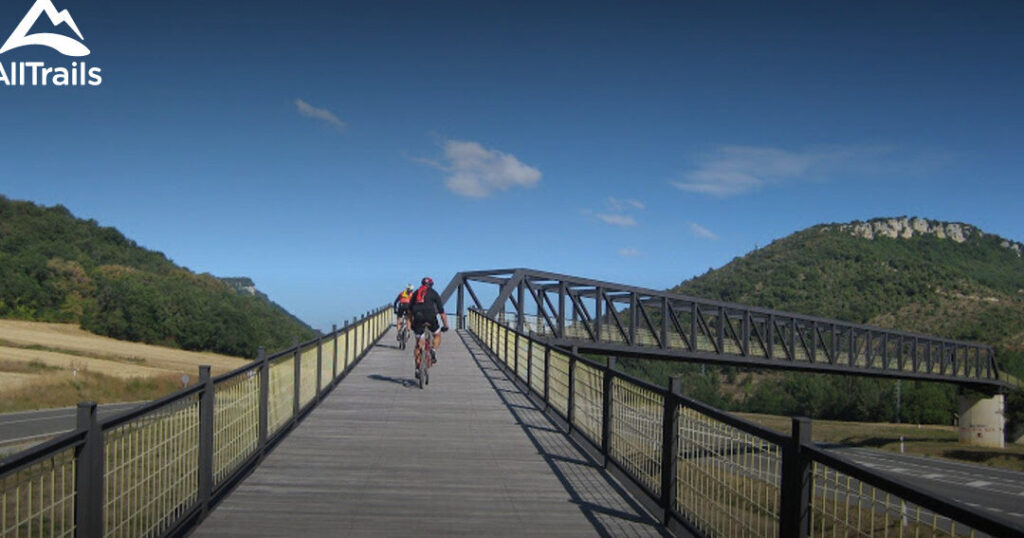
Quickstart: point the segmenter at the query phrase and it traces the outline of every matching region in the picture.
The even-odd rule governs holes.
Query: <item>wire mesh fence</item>
[[[105,461],[104,492],[105,537],[159,536],[166,531],[195,504],[198,497],[197,481],[199,466],[199,394],[194,394],[167,404],[143,416],[115,427],[104,432]]]
[[[622,378],[615,378],[612,383],[610,430],[610,455],[654,494],[661,495],[661,481],[664,396],[648,389],[636,385]]]
[[[346,371],[390,325],[391,308],[383,308],[329,335],[221,376],[215,381],[207,376],[197,385],[100,423],[95,421],[95,404],[85,405],[93,422],[83,425],[80,405],[79,428],[41,446],[0,461],[0,537],[116,537],[161,536],[181,532],[184,524],[194,523],[211,501],[213,491],[258,462],[257,456],[275,438],[281,438],[296,421],[295,408],[312,402]],[[335,377],[334,350],[339,350],[339,368]],[[301,377],[296,384],[296,369]]]
[[[214,427],[214,482],[219,485],[240,465],[258,450],[259,440],[259,415],[260,377],[257,369],[251,369],[243,374],[234,376],[216,384]]]
[[[782,452],[781,447],[692,408],[681,406],[677,408],[677,461],[675,509],[694,526],[708,536],[778,536],[782,469]]]
[[[823,451],[809,440],[810,421],[795,418],[791,437],[769,430],[680,395],[678,388],[667,389],[638,380],[599,363],[543,342],[542,337],[552,333],[539,318],[526,318],[527,335],[471,309],[468,316],[470,331],[520,379],[525,349],[529,351],[531,375],[525,388],[538,396],[590,442],[665,510],[665,520],[699,536],[745,537],[992,536],[1023,536],[1024,531],[990,517],[987,513],[885,478],[872,470]],[[830,360],[863,361],[886,354],[884,338],[834,329],[833,333],[768,324],[768,320],[745,319],[722,308],[682,319],[698,327],[693,343],[669,338],[668,344],[739,353],[772,354],[802,337],[805,355],[826,354]],[[929,371],[941,372],[973,367],[967,350],[935,349],[922,352],[903,342],[904,351],[889,350],[909,364],[893,364],[901,368],[921,368],[909,362],[934,360]],[[596,328],[602,341],[621,340],[627,328],[611,322],[597,326],[574,322],[565,326],[565,333],[590,338]],[[628,328],[639,341],[659,343],[656,333]],[[508,359],[517,333],[520,341],[520,368]],[[736,337],[752,331],[759,337],[746,340]],[[514,316],[504,316],[510,322],[520,321]]]
[[[76,474],[75,445],[70,445],[50,452],[14,471],[0,477],[0,536],[16,538],[41,536],[57,538],[75,536],[75,478]]]

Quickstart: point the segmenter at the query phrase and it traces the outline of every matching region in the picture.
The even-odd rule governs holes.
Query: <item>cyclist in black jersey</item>
[[[433,337],[432,362],[436,362],[436,350],[441,342],[441,333],[448,330],[448,322],[440,296],[433,288],[433,280],[429,277],[424,277],[421,282],[421,286],[414,292],[410,303],[408,315],[409,323],[414,333],[417,337],[417,344],[413,351],[418,375],[418,370],[421,358],[421,350],[423,344],[420,338],[428,327]],[[441,317],[442,325],[438,325],[437,316]]]

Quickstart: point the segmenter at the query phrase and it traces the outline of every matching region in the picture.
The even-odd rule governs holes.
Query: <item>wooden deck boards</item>
[[[397,351],[391,331],[349,375],[192,534],[197,537],[347,536],[660,536],[666,531],[598,467],[593,466],[500,371],[467,334],[447,333],[429,386],[424,391],[415,387],[411,351]]]

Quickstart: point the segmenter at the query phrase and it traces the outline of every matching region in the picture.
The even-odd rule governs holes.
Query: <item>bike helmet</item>
[[[421,282],[424,286],[432,287],[434,283],[434,281],[429,277],[424,277]]]
[[[412,284],[410,282],[408,285],[407,283],[406,289],[407,291],[411,291],[414,289]]]

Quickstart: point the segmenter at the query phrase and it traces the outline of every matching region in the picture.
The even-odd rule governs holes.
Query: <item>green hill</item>
[[[64,206],[42,207],[29,202],[13,201],[0,195],[0,317],[42,321],[79,323],[81,327],[94,333],[126,340],[252,357],[261,345],[273,350],[291,345],[294,338],[305,339],[315,336],[315,331],[258,292],[247,278],[251,292],[234,279],[223,280],[208,274],[196,274],[171,262],[162,254],[141,247],[114,228],[100,226],[96,221],[77,219]]]
[[[1024,376],[1024,262],[1021,244],[982,231],[971,225],[901,217],[840,224],[824,224],[802,230],[674,287],[672,291],[690,295],[991,344],[995,346],[1001,370],[1019,378]],[[895,381],[852,377],[754,371],[629,360],[627,369],[662,384],[668,374],[682,372],[688,376],[687,391],[693,396],[729,409],[852,420],[890,420],[896,417],[896,385]],[[956,408],[954,385],[902,382],[900,418],[907,421],[948,423]]]

